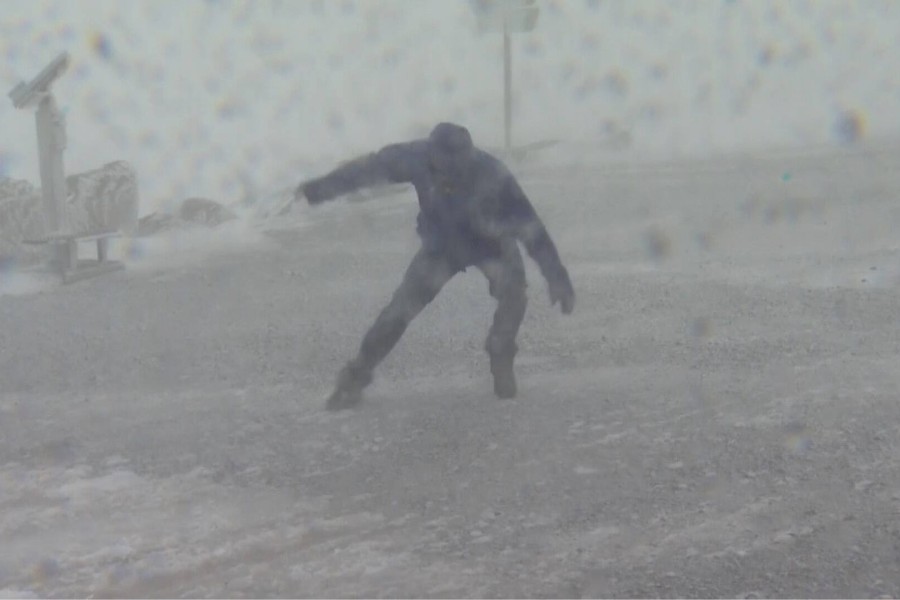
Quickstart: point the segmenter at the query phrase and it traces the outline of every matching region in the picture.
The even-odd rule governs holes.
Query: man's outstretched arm
[[[348,161],[324,176],[303,182],[298,187],[295,193],[297,200],[303,195],[310,204],[317,204],[337,198],[360,189],[386,183],[403,183],[412,181],[415,167],[416,151],[413,143],[392,144],[376,152]]]
[[[501,205],[503,209],[503,218],[511,226],[516,238],[522,242],[531,258],[536,262],[548,283],[551,304],[560,303],[562,311],[566,314],[571,313],[574,307],[575,294],[567,269],[562,263],[555,245],[541,220],[537,215],[532,205],[514,177],[510,175],[504,184],[501,193]]]

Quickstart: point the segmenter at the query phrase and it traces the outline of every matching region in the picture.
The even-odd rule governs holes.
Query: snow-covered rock
[[[0,180],[0,262],[14,260],[28,263],[38,261],[42,255],[37,247],[24,245],[22,240],[41,236],[44,225],[40,196],[39,192],[27,181],[5,178]]]
[[[144,237],[150,236],[174,229],[195,227],[214,228],[239,218],[234,212],[225,206],[213,200],[202,198],[189,198],[184,200],[175,214],[158,211],[140,218],[137,228],[137,237]]]
[[[176,216],[171,214],[160,212],[154,212],[139,219],[136,236],[141,237],[148,237],[174,228],[180,226],[180,222]]]
[[[180,208],[179,215],[182,220],[189,223],[214,227],[237,218],[234,212],[217,202],[209,199],[208,198],[187,198],[182,204]]]

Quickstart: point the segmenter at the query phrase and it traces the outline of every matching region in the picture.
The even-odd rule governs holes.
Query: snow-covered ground
[[[460,0],[271,0],[266,2],[198,0],[6,0],[0,18],[0,86],[5,91],[33,75],[61,50],[71,51],[74,65],[55,87],[69,124],[68,169],[81,172],[117,158],[131,161],[139,170],[143,215],[191,196],[204,196],[226,203],[295,182],[302,176],[354,153],[426,132],[438,120],[458,120],[468,125],[482,145],[502,146],[502,60],[499,34],[478,34],[471,3]],[[900,4],[891,0],[693,0],[674,2],[666,0],[543,1],[536,31],[514,35],[515,143],[550,139],[620,147],[627,138],[632,156],[708,156],[746,148],[842,143],[855,136],[874,138],[900,133]],[[32,116],[0,101],[0,175],[38,181]]]
[[[128,270],[35,294],[0,297],[0,595],[52,597],[655,597],[898,597],[900,378],[898,206],[900,146],[657,164],[547,162],[521,169],[521,180],[554,236],[579,293],[575,313],[567,318],[550,307],[537,268],[528,262],[530,306],[520,339],[518,400],[495,400],[481,344],[494,306],[478,273],[463,273],[423,312],[385,363],[360,410],[337,414],[322,410],[333,377],[393,289],[415,248],[413,194],[306,209],[267,225],[268,233],[230,231],[239,244],[192,238],[193,247],[116,248],[129,262]]]

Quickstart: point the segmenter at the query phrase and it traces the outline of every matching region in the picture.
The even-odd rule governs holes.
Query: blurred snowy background
[[[28,80],[63,49],[72,53],[72,67],[54,88],[68,124],[67,173],[85,171],[117,159],[131,162],[138,171],[142,215],[171,207],[190,196],[208,197],[227,204],[297,182],[308,171],[386,143],[420,135],[438,120],[455,120],[468,125],[482,146],[502,146],[502,37],[495,33],[479,34],[471,4],[462,0],[283,0],[258,1],[170,0],[5,0],[0,17],[0,82],[4,95],[21,80]],[[513,36],[514,144],[553,139],[575,148],[600,148],[634,157],[702,157],[751,149],[850,143],[900,134],[900,3],[893,0],[681,0],[544,0],[536,30]],[[33,113],[16,110],[5,96],[0,104],[0,175],[39,183]]]

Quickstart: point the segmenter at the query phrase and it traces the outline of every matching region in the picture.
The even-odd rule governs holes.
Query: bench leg
[[[78,252],[77,241],[73,240],[66,240],[54,245],[55,260],[57,268],[63,273],[77,268],[78,262]]]
[[[68,262],[67,263],[67,269],[72,270],[76,269],[78,265],[78,244],[76,240],[70,240],[66,242]]]
[[[108,238],[98,238],[97,240],[98,262],[104,262],[107,260],[108,252]]]

